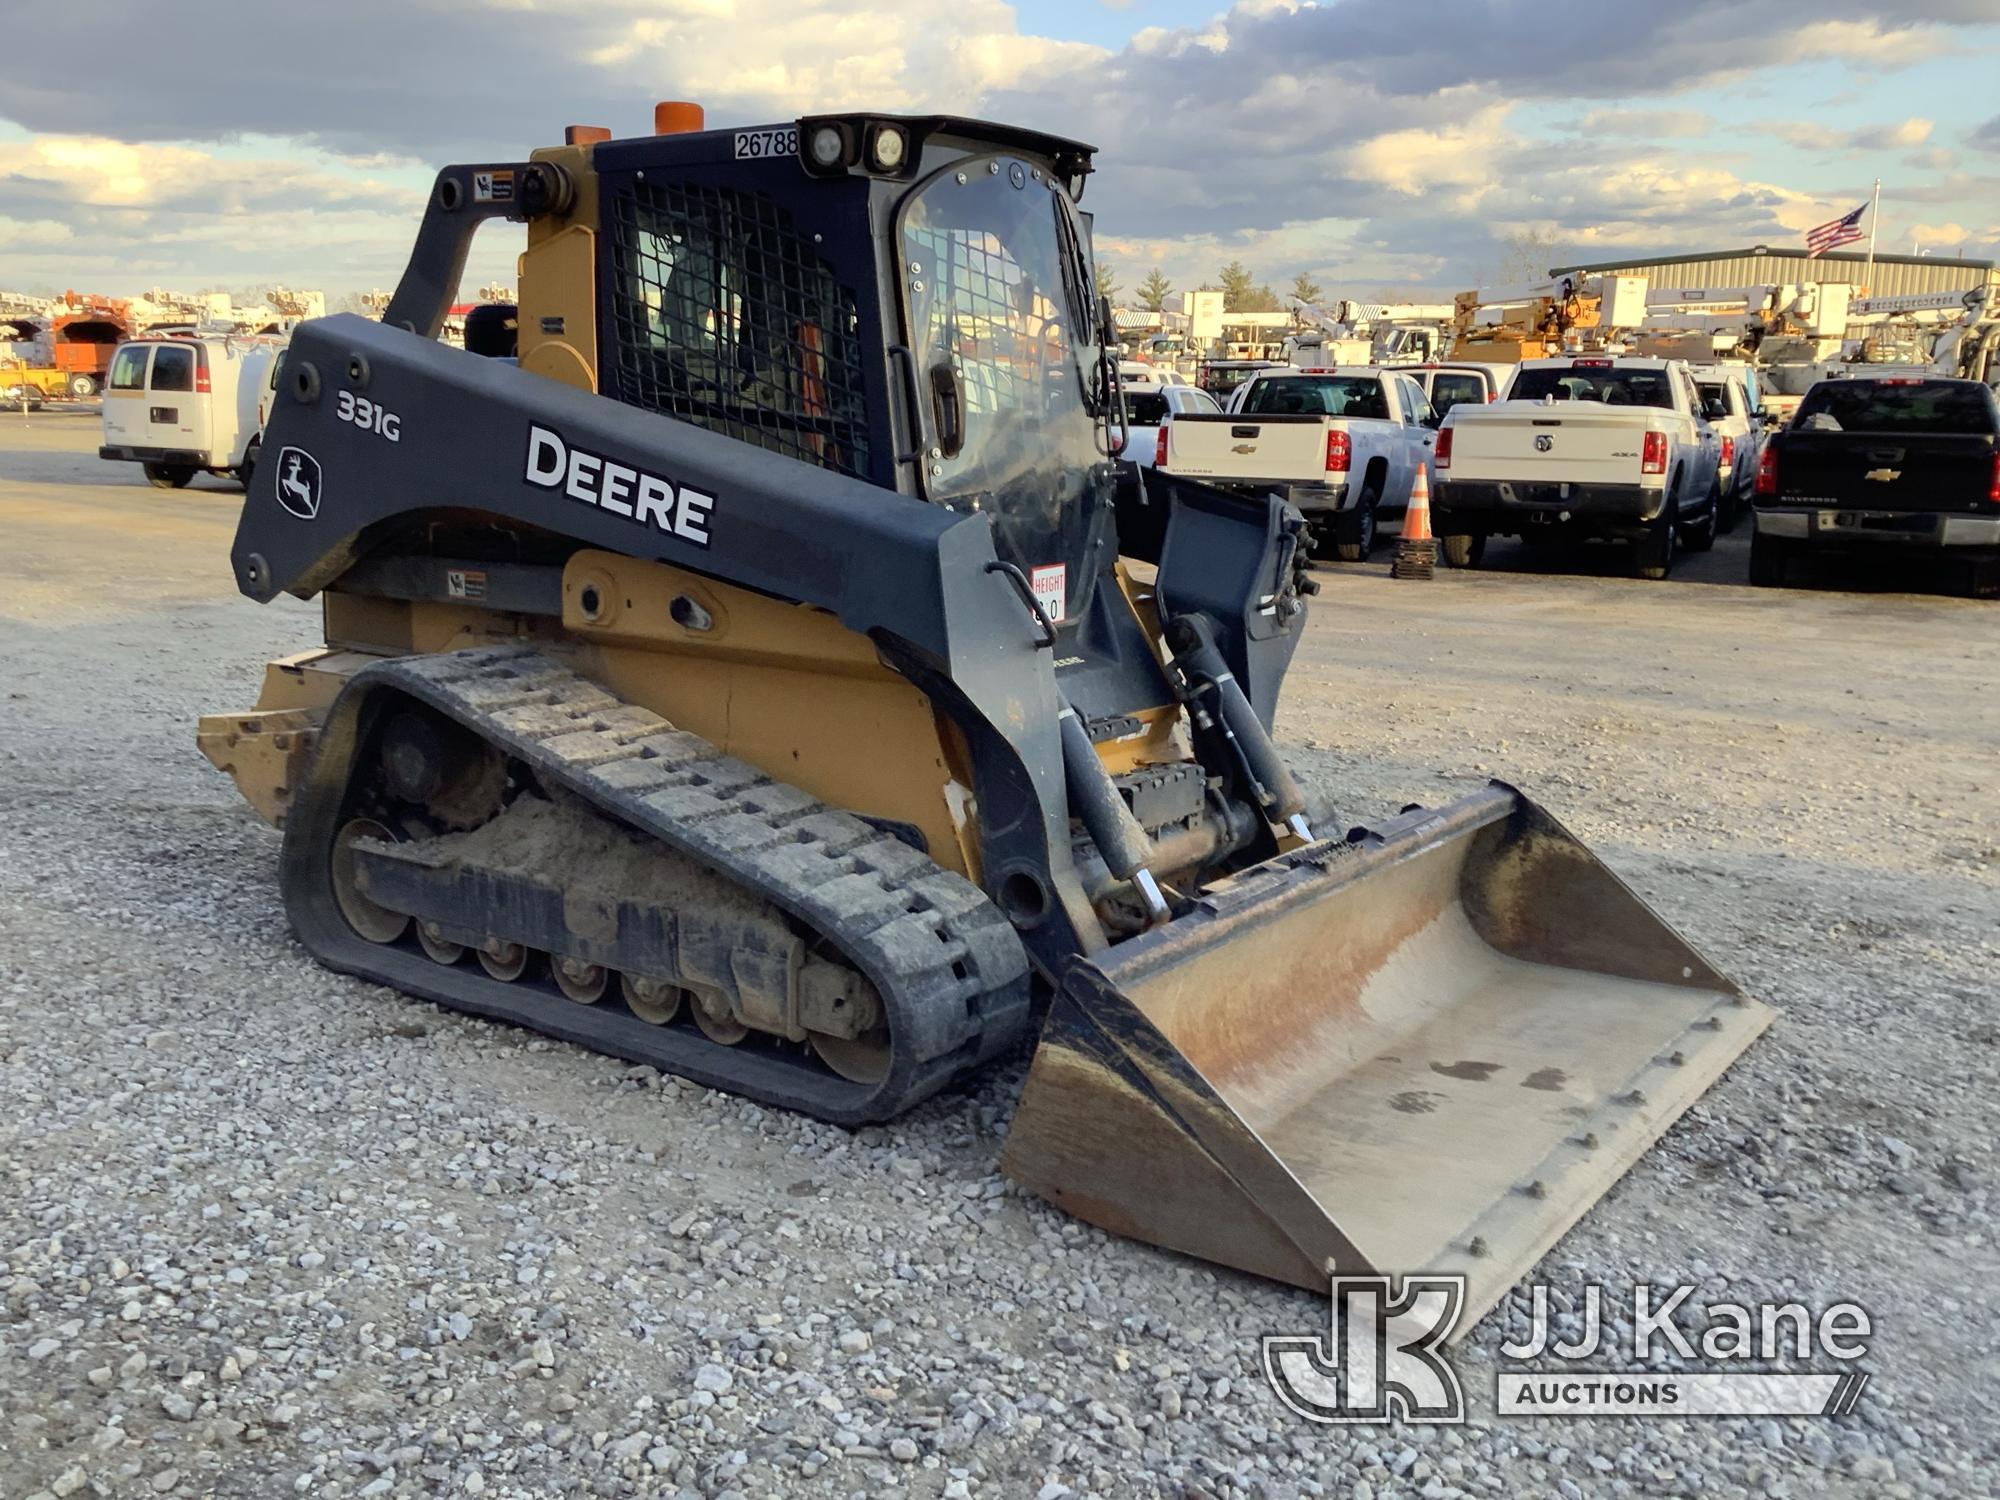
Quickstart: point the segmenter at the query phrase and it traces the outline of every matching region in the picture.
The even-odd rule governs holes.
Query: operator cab
[[[603,141],[589,148],[598,208],[595,276],[606,292],[595,311],[596,385],[602,394],[954,510],[988,514],[1001,560],[1019,568],[1053,618],[1075,617],[1087,605],[1098,545],[1108,534],[1119,431],[1113,338],[1094,288],[1088,220],[1076,206],[1093,148],[1050,136],[960,118],[816,116],[792,124]],[[537,369],[539,344],[569,339],[567,311],[550,318],[524,275],[521,363]],[[574,149],[536,154],[539,161],[574,161]]]

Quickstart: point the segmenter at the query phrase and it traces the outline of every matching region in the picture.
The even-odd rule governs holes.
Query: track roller
[[[533,951],[522,944],[490,938],[477,952],[478,961],[487,974],[496,980],[511,981],[521,978],[528,968]]]
[[[446,966],[454,965],[461,961],[466,951],[465,946],[445,938],[439,925],[435,922],[419,921],[416,928],[419,944],[427,956],[437,963]]]
[[[704,1036],[721,1045],[733,1046],[743,1041],[749,1034],[749,1027],[734,1018],[726,998],[722,994],[701,990],[690,991],[692,998],[691,1009],[695,1023]]]
[[[567,998],[579,1004],[592,1005],[602,999],[609,988],[610,972],[601,965],[568,957],[552,957],[551,968],[557,986]]]
[[[621,976],[622,997],[627,1008],[639,1019],[653,1025],[664,1025],[674,1020],[681,1010],[686,994],[684,990],[668,981],[625,974]]]

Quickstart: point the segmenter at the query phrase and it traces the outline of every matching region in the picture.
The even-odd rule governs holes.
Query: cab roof
[[[734,157],[733,139],[739,135],[798,128],[802,139],[811,127],[826,122],[843,122],[856,126],[870,123],[899,125],[909,136],[912,160],[919,156],[925,143],[936,138],[974,151],[985,149],[1011,150],[1048,160],[1064,176],[1080,179],[1090,173],[1097,148],[1090,144],[1020,126],[957,115],[911,115],[862,111],[811,114],[788,120],[756,122],[675,134],[619,137],[595,145],[593,156],[600,169],[643,168],[658,160],[663,152],[678,158]]]

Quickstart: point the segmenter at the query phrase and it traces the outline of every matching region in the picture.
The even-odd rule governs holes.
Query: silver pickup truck
[[[1167,426],[1155,467],[1225,488],[1283,495],[1313,523],[1316,552],[1346,561],[1363,561],[1375,545],[1379,518],[1403,512],[1419,465],[1427,462],[1437,420],[1417,383],[1400,370],[1367,367],[1273,368],[1256,373],[1233,397],[1230,410],[1220,415],[1178,413]]]

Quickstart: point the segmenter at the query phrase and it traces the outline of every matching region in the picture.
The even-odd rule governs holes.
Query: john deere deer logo
[[[283,508],[298,518],[312,520],[317,516],[321,495],[321,471],[317,459],[300,449],[288,446],[280,452],[276,466],[276,498]]]

